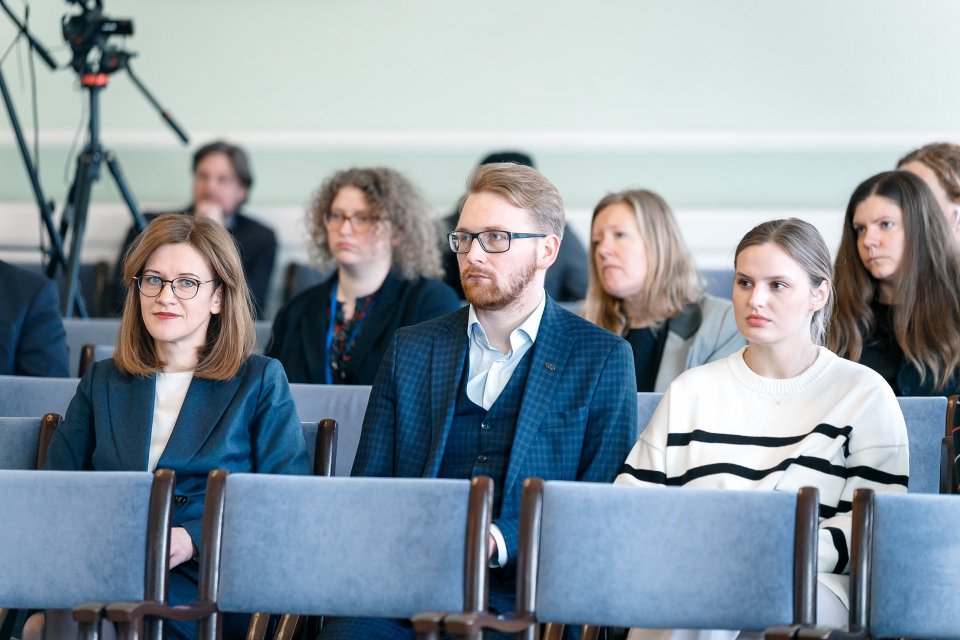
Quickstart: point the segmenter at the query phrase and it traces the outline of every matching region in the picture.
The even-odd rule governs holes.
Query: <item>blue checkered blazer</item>
[[[535,345],[528,357],[533,357],[523,396],[506,476],[501,513],[493,519],[505,537],[510,564],[516,558],[521,488],[525,477],[602,482],[612,482],[636,439],[637,407],[635,373],[631,348],[623,339],[566,311],[548,297]],[[437,477],[452,422],[458,390],[468,348],[467,328],[468,308],[462,308],[454,313],[397,331],[381,363],[365,415],[360,443],[352,470],[353,476]]]

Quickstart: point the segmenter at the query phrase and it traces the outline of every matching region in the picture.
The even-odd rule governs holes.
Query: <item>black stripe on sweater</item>
[[[685,433],[668,433],[667,446],[685,446],[693,442],[712,443],[769,447],[773,448],[791,445],[800,442],[813,433],[820,434],[832,439],[841,438],[848,439],[852,430],[850,426],[840,428],[827,424],[820,424],[808,433],[795,436],[784,437],[762,436],[751,436],[712,432],[698,429]]]
[[[830,518],[842,513],[850,513],[852,509],[852,502],[841,500],[835,507],[830,505],[820,504],[819,509],[819,517],[822,519]]]
[[[819,458],[807,456],[801,456],[794,458],[786,458],[773,467],[765,469],[754,469],[732,463],[715,463],[692,468],[682,475],[666,479],[666,484],[680,486],[684,485],[694,480],[718,474],[728,474],[756,481],[760,480],[774,473],[782,471],[793,465],[804,467],[826,474],[842,478],[846,478],[846,469],[841,466],[831,464],[827,461]]]
[[[908,476],[888,473],[868,466],[849,467],[847,471],[848,476],[855,476],[877,483],[891,485],[895,484],[906,487],[908,483]]]
[[[838,574],[842,574],[849,561],[849,557],[846,544],[845,535],[841,529],[833,527],[827,527],[825,528],[830,534],[838,555],[837,564],[831,573]]]
[[[627,464],[624,464],[619,472],[632,476],[641,481],[653,484],[665,485],[668,484],[666,475],[665,473],[651,470],[639,469],[634,468]]]

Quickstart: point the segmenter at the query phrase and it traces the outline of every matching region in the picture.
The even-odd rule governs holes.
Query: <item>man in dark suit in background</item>
[[[546,291],[556,302],[573,302],[585,299],[588,282],[588,256],[582,243],[569,226],[565,224],[562,243],[555,262],[546,275],[545,284]],[[440,224],[442,247],[442,264],[444,271],[444,281],[455,290],[463,300],[465,294],[460,279],[460,272],[456,255],[446,250],[446,235],[457,226],[460,210],[455,210],[448,216],[441,219]],[[503,162],[510,162],[535,168],[533,158],[524,152],[514,151],[493,152],[480,161],[480,165]]]
[[[469,307],[445,316],[397,331],[380,368],[369,401],[352,476],[471,478],[482,474],[494,479],[493,525],[489,534],[490,606],[500,612],[513,609],[521,488],[526,477],[611,483],[636,438],[637,410],[632,351],[625,341],[561,308],[544,291],[544,278],[557,256],[564,228],[564,212],[559,192],[546,178],[527,166],[501,163],[480,166],[470,179],[455,233],[448,240],[456,256]],[[413,638],[409,625],[396,620],[335,619],[321,633],[320,638]]]
[[[241,213],[242,206],[246,202],[253,184],[253,177],[248,157],[244,150],[237,146],[224,141],[215,141],[198,148],[193,157],[193,202],[181,213],[209,217],[224,226],[237,241],[246,278],[256,306],[256,317],[263,318],[270,281],[273,271],[277,249],[277,241],[274,231],[265,225]],[[122,261],[127,249],[137,234],[136,227],[130,227],[117,263],[114,288],[114,309],[120,313],[127,290],[127,283],[122,283]],[[148,222],[160,214],[151,212],[145,216]]]
[[[59,297],[56,283],[42,276],[0,261],[0,368],[0,375],[17,375],[59,377],[69,377],[68,358],[65,332],[59,309]]]

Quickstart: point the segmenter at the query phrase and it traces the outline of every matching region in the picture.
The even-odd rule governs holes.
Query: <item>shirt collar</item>
[[[531,342],[535,342],[538,334],[539,328],[545,308],[546,297],[545,290],[539,303],[530,315],[516,328],[512,331],[509,337],[512,351],[523,343],[525,337]],[[468,337],[478,341],[487,348],[491,348],[484,329],[477,317],[475,307],[469,304],[467,332]]]

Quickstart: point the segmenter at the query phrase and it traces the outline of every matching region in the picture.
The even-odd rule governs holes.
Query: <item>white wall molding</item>
[[[726,152],[809,151],[831,152],[899,151],[936,140],[960,140],[960,131],[705,131],[479,131],[465,130],[431,131],[396,130],[392,131],[366,131],[196,130],[190,132],[193,141],[205,141],[221,137],[263,149],[330,151],[334,150],[377,149],[399,151],[452,151],[511,146],[534,148],[541,151]],[[181,145],[167,129],[160,128],[136,130],[103,130],[102,143],[114,148],[174,149]],[[75,141],[76,131],[72,129],[44,129],[40,131],[40,145],[49,148],[69,147]],[[15,148],[15,138],[10,130],[0,132],[0,148]],[[27,140],[32,140],[33,131],[26,131]]]

